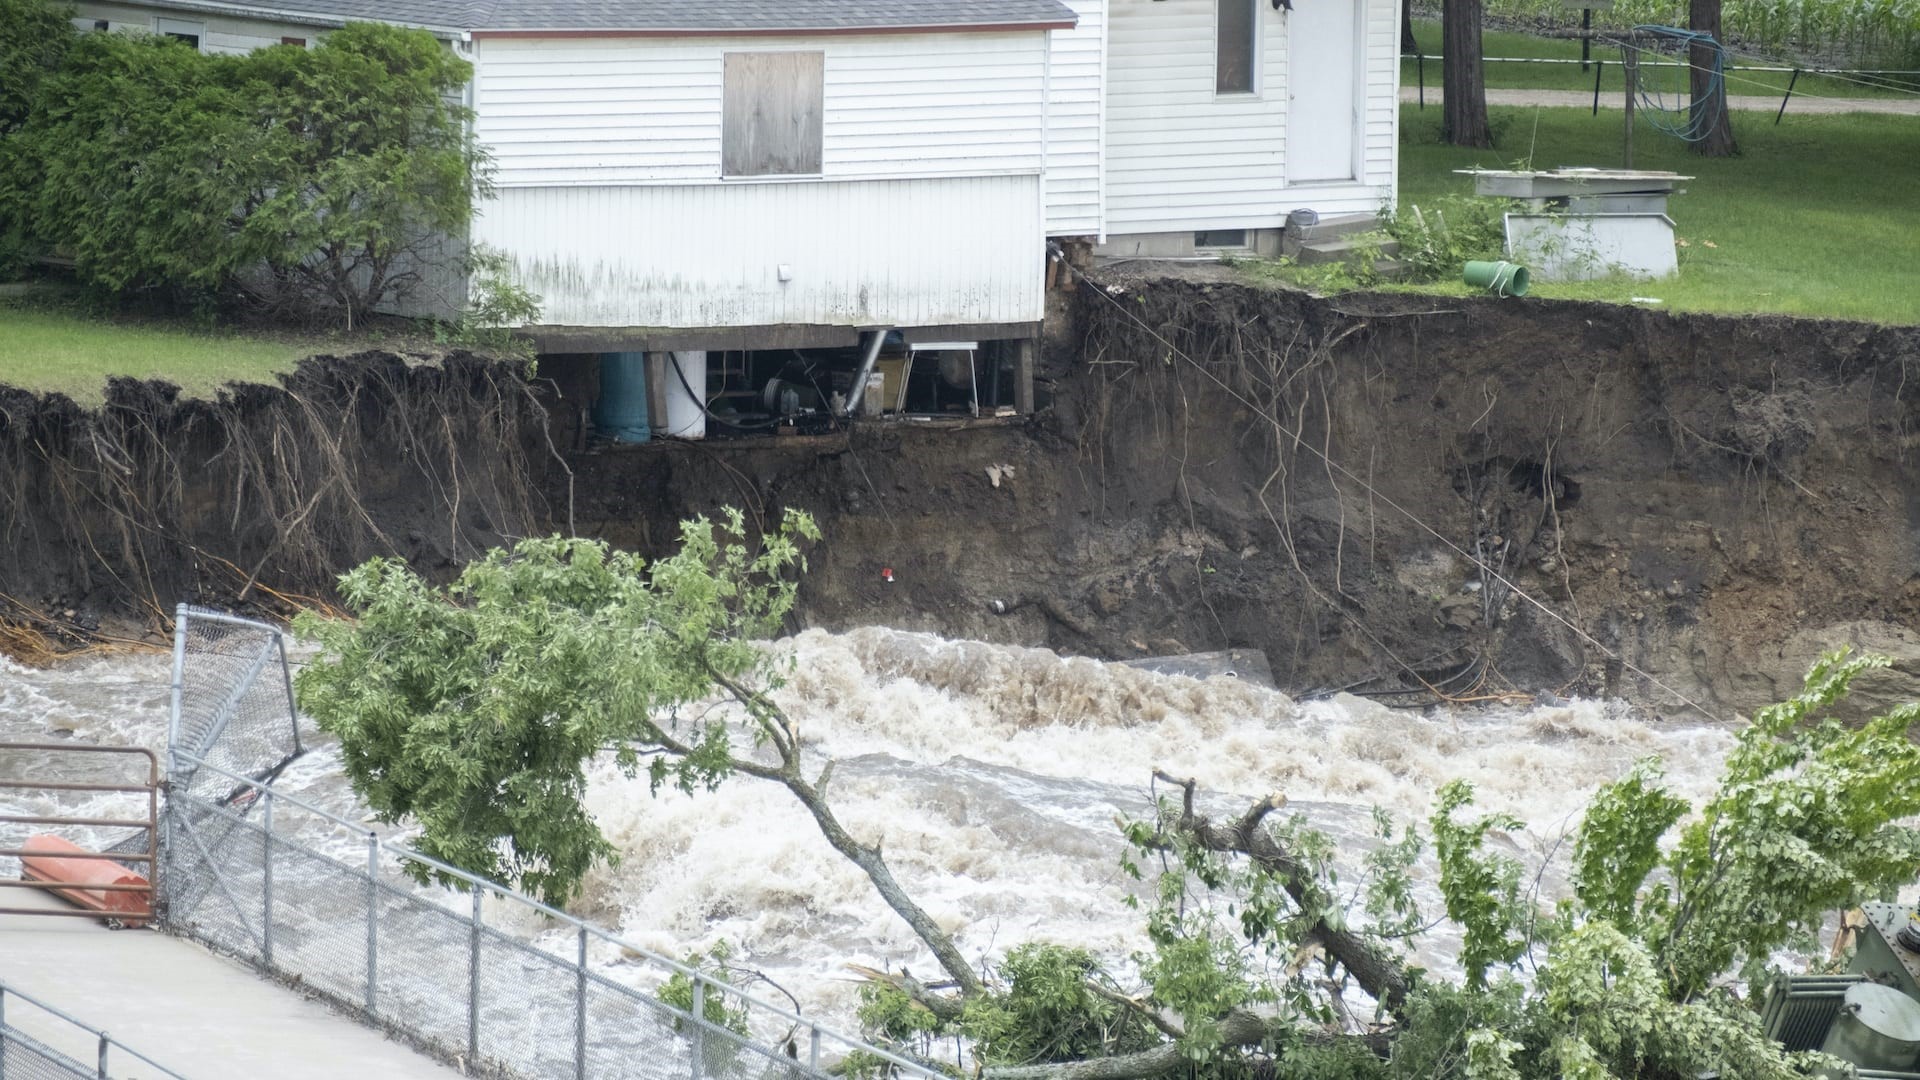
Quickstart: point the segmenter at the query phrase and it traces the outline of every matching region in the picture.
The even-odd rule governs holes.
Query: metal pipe
[[[145,829],[150,827],[150,822],[143,819],[87,818],[34,815],[0,815],[0,823],[23,824],[64,824],[103,827]]]
[[[263,808],[262,837],[262,867],[263,871],[262,906],[263,914],[262,937],[263,964],[270,970],[273,965],[272,876],[273,794],[271,789],[261,789]]]
[[[1601,90],[1602,73],[1604,69],[1604,58],[1595,63],[1595,78],[1592,111],[1591,115],[1597,116]]]
[[[586,929],[583,925],[578,931],[578,954],[576,974],[575,1063],[575,1080],[585,1080],[587,1073],[586,1039],[587,1029],[587,976],[588,938]]]
[[[473,889],[470,941],[470,975],[468,1021],[469,1061],[477,1064],[479,1057],[479,1002],[481,982],[480,958],[481,952],[481,930],[483,915],[482,905],[484,893],[481,889]]]
[[[125,785],[80,783],[75,782],[27,781],[21,780],[0,780],[0,789],[90,792],[113,792],[120,793],[143,792],[151,789],[151,784]]]
[[[379,842],[377,834],[369,830],[367,835],[368,879],[367,892],[368,906],[365,1007],[370,1016],[377,1014],[378,960],[378,864]]]
[[[697,974],[693,980],[692,1017],[690,1041],[691,1045],[691,1080],[700,1080],[703,1074],[706,1016],[705,1004],[706,986],[704,977]]]
[[[865,348],[861,364],[853,384],[850,389],[842,416],[852,416],[857,412],[864,395],[867,381],[876,362],[887,332],[883,330],[867,331],[870,336]]]
[[[0,849],[0,857],[43,857],[78,860],[89,860],[123,862],[153,861],[153,855],[132,853],[128,854],[81,852],[51,852],[40,849]]]
[[[1785,109],[1791,97],[1801,71],[1795,68],[1776,116],[1776,126],[1778,126],[1784,114]]]

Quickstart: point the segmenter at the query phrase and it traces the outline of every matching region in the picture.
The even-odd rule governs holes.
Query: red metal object
[[[144,819],[101,818],[52,815],[0,815],[0,824],[54,824],[136,828],[145,832],[145,851],[121,855],[91,852],[58,835],[34,835],[20,848],[0,849],[0,855],[21,859],[22,880],[0,882],[0,888],[28,888],[51,892],[83,910],[0,908],[0,914],[104,918],[133,926],[143,925],[152,917],[154,890],[151,877],[156,863],[159,774],[157,757],[145,748],[52,744],[0,743],[0,751],[21,751],[53,755],[79,753],[145,756],[147,766],[145,780],[119,784],[89,784],[28,780],[0,780],[0,787],[28,790],[147,793],[147,813]],[[139,873],[121,863],[145,863],[147,874]]]
[[[151,883],[146,877],[97,856],[58,836],[40,835],[28,839],[21,859],[25,881],[49,883],[54,886],[50,891],[78,906],[118,918],[125,922],[144,922],[151,914]]]

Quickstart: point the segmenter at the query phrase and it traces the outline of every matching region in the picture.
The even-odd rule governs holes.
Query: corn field
[[[1920,69],[1920,0],[1723,0],[1723,25],[1730,43],[1739,51],[1838,65],[1909,70]],[[1611,10],[1595,10],[1595,25],[1622,29],[1638,24],[1686,25],[1685,0],[1616,0]],[[1531,0],[1487,0],[1485,12],[1496,19],[1531,25],[1570,25],[1579,22],[1578,0]]]

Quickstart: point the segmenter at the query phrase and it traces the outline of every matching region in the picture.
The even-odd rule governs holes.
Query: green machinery
[[[1835,1080],[1852,1075],[1867,1080],[1920,1080],[1920,912],[1903,904],[1864,904],[1865,926],[1859,929],[1855,954],[1844,975],[1777,976],[1768,993],[1762,1019],[1766,1034],[1791,1050],[1822,1050],[1856,1066],[1852,1071],[1830,1074]]]

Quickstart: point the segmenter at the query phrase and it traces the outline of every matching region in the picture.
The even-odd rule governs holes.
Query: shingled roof
[[[937,29],[1046,28],[1073,25],[1077,16],[1059,0],[699,0],[339,0],[143,0],[148,6],[201,12],[278,16],[325,25],[354,21],[382,21],[444,30],[501,31],[622,31],[684,34]]]

